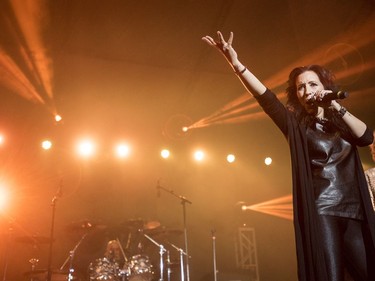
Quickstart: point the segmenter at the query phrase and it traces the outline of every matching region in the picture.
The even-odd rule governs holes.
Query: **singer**
[[[334,99],[322,102],[325,96],[336,91],[333,73],[318,65],[298,67],[291,71],[288,82],[286,106],[280,102],[274,93],[269,89],[245,66],[241,63],[233,46],[233,33],[225,40],[221,32],[217,32],[217,40],[207,35],[201,39],[215,48],[223,55],[247,90],[253,95],[260,105],[282,132],[288,141],[291,156],[293,187],[294,224],[298,266],[298,277],[300,281],[344,281],[346,272],[355,280],[375,280],[375,217],[357,147],[370,145],[373,141],[373,134],[366,124],[351,114]]]

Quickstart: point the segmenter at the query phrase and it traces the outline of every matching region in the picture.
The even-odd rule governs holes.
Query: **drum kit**
[[[31,270],[24,273],[24,276],[31,281],[68,281],[72,280],[81,281],[99,281],[103,280],[120,281],[149,281],[153,280],[166,281],[171,281],[171,277],[178,269],[183,270],[183,257],[184,251],[169,241],[170,238],[183,234],[182,230],[163,227],[158,221],[148,221],[141,219],[130,219],[121,224],[114,227],[109,227],[102,224],[95,224],[88,221],[82,221],[70,224],[65,229],[70,233],[74,233],[81,236],[78,242],[75,246],[69,253],[69,255],[59,270],[52,270],[37,269],[39,260],[35,258],[30,259],[31,266]],[[79,262],[75,260],[77,251],[93,234],[99,232],[105,237],[99,241],[105,241],[105,245],[102,246],[103,251],[91,260],[86,268],[86,272],[81,272],[75,268]],[[17,237],[16,241],[33,245],[46,244],[51,242],[49,238],[40,236],[26,236],[22,237]],[[171,260],[170,250],[177,250],[180,255],[179,259]]]

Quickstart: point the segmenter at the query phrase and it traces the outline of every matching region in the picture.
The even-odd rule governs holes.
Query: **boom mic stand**
[[[158,180],[157,189],[159,190],[163,190],[168,193],[180,199],[181,201],[183,212],[183,219],[184,233],[185,253],[187,258],[186,259],[185,265],[186,267],[186,281],[190,281],[189,264],[188,244],[187,232],[186,217],[186,203],[191,204],[193,203],[186,198],[186,197],[179,195],[175,194],[173,190],[169,190],[160,185]]]

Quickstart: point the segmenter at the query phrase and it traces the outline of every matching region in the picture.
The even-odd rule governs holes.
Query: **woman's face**
[[[324,86],[321,82],[317,74],[313,71],[308,70],[302,73],[296,78],[296,82],[297,96],[299,101],[308,113],[315,113],[317,109],[317,106],[311,102],[311,99],[316,92],[320,90],[324,90]]]

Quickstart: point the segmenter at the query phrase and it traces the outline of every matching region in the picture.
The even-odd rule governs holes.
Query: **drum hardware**
[[[48,275],[48,269],[35,269],[24,273],[24,277],[25,276],[31,279],[29,280],[38,281],[45,281]],[[51,270],[51,273],[50,273],[52,281],[65,281],[67,280],[68,272],[61,271],[57,270]]]
[[[170,190],[160,185],[158,180],[157,184],[157,188],[158,192],[163,191],[164,191],[181,200],[182,210],[183,216],[184,236],[185,252],[187,257],[186,260],[185,264],[186,272],[186,277],[187,281],[190,281],[190,277],[189,262],[190,257],[188,253],[188,245],[187,228],[186,203],[191,204],[193,203],[190,201],[185,197],[184,196],[175,194],[173,190]]]
[[[88,234],[89,233],[84,234],[75,246],[69,253],[69,255],[60,268],[62,271],[67,264],[69,262],[68,281],[74,280],[73,279],[73,272],[74,274],[73,262],[75,254],[76,251],[82,242]]]
[[[35,258],[31,258],[29,261],[29,262],[31,265],[31,272],[34,272],[38,263],[39,263],[39,259]],[[31,277],[31,281],[34,281],[34,279],[35,278]]]
[[[217,232],[213,229],[212,231],[211,229],[212,239],[213,256],[213,263],[214,277],[214,281],[217,281],[217,276],[218,270],[217,272],[216,255],[216,237],[215,232]]]
[[[167,243],[179,252],[180,259],[180,263],[181,281],[184,281],[184,256],[188,257],[185,259],[187,260],[189,258],[182,248],[177,247],[177,246],[170,242]],[[168,267],[169,271],[170,271],[170,266],[169,269]],[[170,279],[167,280],[170,281]],[[170,260],[169,263],[170,265]]]
[[[56,209],[56,205],[58,200],[62,195],[62,180],[61,180],[55,195],[54,196],[51,201],[51,208],[52,206],[51,212],[52,210],[51,220],[50,235],[48,259],[47,272],[47,281],[51,281],[52,273],[51,267],[52,265],[52,260],[54,233],[55,217]]]
[[[164,280],[164,263],[163,256],[166,251],[166,250],[163,245],[158,243],[153,239],[149,236],[147,234],[143,233],[144,238],[145,237],[159,248],[160,262],[159,261],[160,276],[159,280],[162,281]]]

